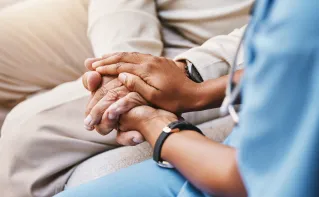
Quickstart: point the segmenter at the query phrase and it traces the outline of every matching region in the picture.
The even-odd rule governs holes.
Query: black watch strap
[[[191,80],[197,83],[200,83],[204,82],[204,81],[199,72],[196,68],[193,63],[187,60],[186,59],[186,64],[188,76]]]
[[[159,166],[167,168],[174,168],[171,164],[161,159],[161,151],[164,143],[170,134],[182,131],[183,130],[192,130],[197,132],[203,135],[203,134],[200,129],[184,120],[180,120],[180,121],[173,122],[171,123],[166,127],[165,127],[157,140],[154,148],[153,159]]]

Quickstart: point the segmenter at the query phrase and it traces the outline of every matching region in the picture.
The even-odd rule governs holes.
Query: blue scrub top
[[[246,57],[246,66],[243,89],[243,102],[239,126],[234,130],[229,143],[238,149],[238,163],[240,172],[250,196],[255,197],[303,197],[314,196],[319,197],[319,0],[257,0],[254,15],[246,36],[245,45]]]

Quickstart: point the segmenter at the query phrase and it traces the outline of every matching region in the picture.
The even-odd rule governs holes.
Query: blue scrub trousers
[[[167,169],[157,166],[153,160],[148,160],[143,162],[121,170],[117,172],[70,189],[55,196],[58,197],[204,197],[208,196],[199,191],[186,181],[186,179],[177,171],[173,169]]]
[[[152,160],[148,160],[129,167],[89,182],[67,190],[55,196],[56,197],[207,197],[211,196],[197,189],[182,176],[179,172],[174,169],[168,169],[160,167]],[[237,142],[237,130],[235,129],[227,138],[223,143],[231,146],[235,146]]]

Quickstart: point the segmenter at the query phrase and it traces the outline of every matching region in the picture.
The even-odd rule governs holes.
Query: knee
[[[7,147],[4,148],[11,151],[11,156],[15,158],[19,158],[20,156],[32,151],[32,147],[36,146],[33,139],[37,138],[41,128],[41,124],[44,124],[39,119],[39,113],[33,113],[31,108],[33,107],[26,104],[22,103],[15,107],[7,116],[4,122],[2,129],[1,135],[2,141],[7,142],[2,145]]]
[[[21,111],[19,105],[16,110],[15,108],[7,117],[2,128],[2,134],[0,140],[0,158],[1,162],[0,177],[0,189],[4,194],[9,196],[13,194],[17,196],[24,196],[30,193],[31,189],[30,190],[34,177],[28,178],[28,181],[23,179],[27,172],[28,174],[28,170],[33,169],[37,162],[34,157],[37,153],[37,144],[34,142],[37,137],[36,136],[39,131],[39,124],[33,124],[35,118],[38,116],[33,114],[28,113],[24,113],[23,117],[20,115]],[[19,191],[14,189],[19,188]],[[21,180],[25,180],[22,183]],[[21,192],[25,193],[22,195]]]

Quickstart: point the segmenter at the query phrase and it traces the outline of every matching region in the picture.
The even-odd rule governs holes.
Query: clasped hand
[[[90,58],[85,61],[85,66],[90,70],[83,75],[83,84],[92,93],[86,109],[86,117],[84,123],[87,130],[95,130],[101,134],[106,135],[115,128],[118,130],[117,142],[124,145],[135,145],[144,141],[145,129],[150,122],[155,119],[168,119],[172,120],[177,119],[176,115],[190,110],[189,103],[193,102],[195,92],[197,89],[197,84],[190,80],[185,73],[185,64],[181,62],[175,62],[167,58],[137,53],[115,53],[106,55],[101,58]],[[164,110],[158,110],[159,108]]]

